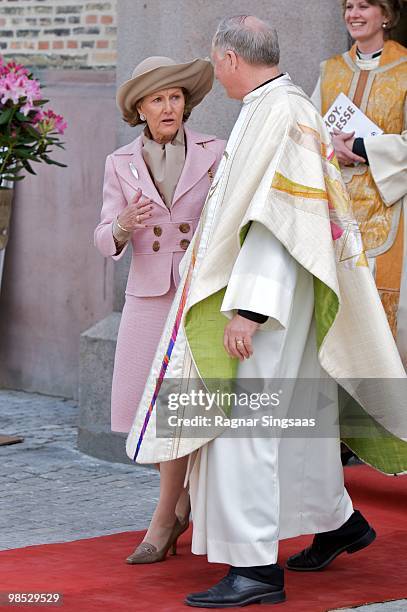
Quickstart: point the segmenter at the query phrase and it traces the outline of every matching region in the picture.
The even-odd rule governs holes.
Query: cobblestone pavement
[[[159,474],[154,470],[137,466],[117,464],[93,458],[79,452],[76,447],[77,404],[70,400],[15,391],[0,390],[0,434],[21,435],[25,438],[24,443],[0,447],[0,551],[37,544],[60,542],[146,528],[158,498]],[[340,612],[407,612],[407,600],[403,600],[343,610]]]
[[[113,463],[93,458],[81,453],[76,447],[77,403],[64,399],[21,392],[0,390],[0,434],[20,434],[25,438],[24,443],[0,447],[0,550],[38,544],[66,541],[131,530],[145,529],[158,498],[159,476],[155,470],[143,467]]]
[[[343,608],[336,610],[332,610],[328,612],[356,612],[360,611],[367,612],[406,612],[407,608],[407,599],[402,599],[404,600],[400,600],[383,603],[373,604],[352,608]]]

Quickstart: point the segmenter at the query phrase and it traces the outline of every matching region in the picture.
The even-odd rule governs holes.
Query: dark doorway
[[[404,5],[400,21],[397,27],[393,33],[392,38],[396,40],[403,45],[407,47],[407,5]]]

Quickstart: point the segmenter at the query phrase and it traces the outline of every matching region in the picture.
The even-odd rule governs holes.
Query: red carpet
[[[128,566],[122,561],[140,540],[143,534],[134,532],[59,544],[36,546],[0,552],[0,592],[59,592],[64,593],[63,612],[111,612],[156,611],[171,612],[187,610],[183,603],[183,594],[204,589],[218,580],[224,573],[224,566],[205,563],[205,558],[191,555],[189,551],[190,533],[184,534],[178,549],[179,554],[163,563],[143,566]],[[407,478],[384,476],[365,466],[346,467],[346,481],[355,505],[375,527],[379,538],[366,550],[352,555],[341,555],[327,570],[309,574],[286,572],[287,601],[271,609],[286,612],[321,612],[335,608],[360,605],[364,603],[407,598]],[[280,549],[280,563],[284,562],[288,556],[307,545],[311,538],[309,536],[282,542]],[[10,609],[28,609],[32,606],[14,606]]]

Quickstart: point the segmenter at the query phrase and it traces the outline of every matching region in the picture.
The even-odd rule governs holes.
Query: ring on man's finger
[[[243,345],[244,343],[245,342],[241,339],[236,339],[236,344],[239,345]]]
[[[140,216],[138,215],[136,215],[136,223],[138,223],[139,225],[140,221]]]

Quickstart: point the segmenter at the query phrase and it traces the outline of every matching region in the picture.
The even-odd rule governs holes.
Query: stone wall
[[[112,311],[112,293],[113,289],[112,262],[100,256],[93,244],[93,232],[100,214],[105,157],[116,147],[115,108],[115,73],[111,71],[43,71],[41,78],[53,108],[65,117],[69,125],[63,137],[66,149],[51,156],[67,164],[66,168],[35,164],[36,176],[29,175],[16,185],[11,222],[10,238],[6,249],[4,273],[0,296],[0,386],[68,397],[77,397],[80,333]]]
[[[93,231],[99,219],[105,158],[117,145],[115,116],[116,14],[117,0],[99,2],[70,0],[0,0],[0,53],[7,62],[11,58],[32,68],[42,85],[53,109],[64,116],[69,124],[64,136],[65,150],[51,156],[68,165],[64,169],[53,166],[35,165],[37,176],[27,176],[15,188],[10,238],[6,251],[3,281],[0,294],[0,386],[76,398],[78,390],[80,333],[112,311],[113,293],[112,262],[102,258],[93,245]]]
[[[7,58],[12,57],[29,66],[61,68],[113,68],[116,63],[116,0],[96,2],[86,2],[75,0],[0,0],[0,53]]]

